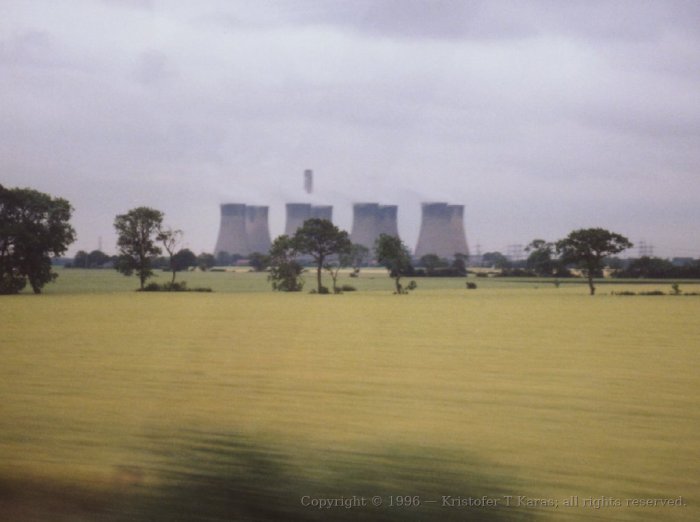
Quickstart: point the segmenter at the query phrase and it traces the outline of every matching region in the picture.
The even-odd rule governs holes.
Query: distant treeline
[[[644,257],[632,259],[623,259],[613,258],[605,261],[605,265],[610,277],[616,278],[639,279],[695,279],[700,278],[700,260],[691,260],[681,264],[675,264],[667,259],[652,257]],[[510,266],[502,268],[498,275],[504,277],[554,277],[558,278],[573,277],[570,267],[562,266],[556,267],[551,274],[538,272],[526,266],[526,261],[509,264]],[[603,276],[602,272],[594,275],[599,278]]]
[[[605,260],[605,266],[610,270],[610,276],[618,278],[675,279],[700,279],[700,259],[677,259],[673,261],[661,258],[644,256],[640,258],[624,259],[613,257]],[[502,277],[551,277],[560,278],[573,277],[569,267],[554,263],[543,271],[530,260],[511,261],[496,251],[483,256],[478,266],[499,269],[494,275]],[[173,256],[173,261],[178,271],[196,268],[207,270],[215,266],[231,266],[240,264],[255,265],[256,269],[263,270],[268,266],[258,258],[263,254],[254,254],[250,256],[232,255],[221,251],[217,256],[207,253],[195,254],[188,249],[182,249]],[[464,277],[473,272],[466,268],[474,266],[467,256],[456,256],[452,261],[429,254],[415,261],[415,267],[411,267],[405,275],[411,277]],[[80,250],[73,258],[54,258],[54,264],[68,268],[100,269],[114,267],[118,257],[110,256],[99,250],[88,252]],[[167,270],[171,268],[169,257],[159,256],[151,259],[153,268]],[[366,266],[371,263],[365,261],[359,266]]]
[[[640,258],[631,260],[625,267],[615,272],[612,276],[623,278],[684,279],[691,279],[700,278],[700,260],[687,261],[683,264],[676,264],[666,259],[645,256]]]
[[[206,270],[216,265],[217,261],[213,254],[204,253],[197,255],[188,249],[182,249],[173,255],[172,265],[169,257],[161,256],[150,257],[150,266],[156,269],[171,270],[173,265],[177,271],[187,270],[192,267],[197,267],[203,270]],[[118,261],[119,256],[110,256],[99,250],[88,252],[81,250],[76,253],[75,257],[71,258],[57,258],[53,260],[54,264],[68,268],[95,269],[113,269]]]

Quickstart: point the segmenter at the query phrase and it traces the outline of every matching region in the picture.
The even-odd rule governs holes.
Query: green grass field
[[[136,294],[136,281],[112,272],[65,270],[43,296],[24,295],[0,298],[0,520],[463,520],[470,514],[481,520],[700,520],[700,321],[700,296],[616,297],[603,285],[592,299],[585,285],[476,279],[478,290],[465,291],[463,279],[418,279],[419,289],[407,296],[392,296],[392,282],[380,271],[367,271],[351,281],[359,290],[338,296],[272,293],[263,275],[244,273],[184,274],[189,286],[211,286],[216,293]],[[322,510],[305,504],[314,498],[380,496],[384,505]],[[443,504],[443,498],[487,497],[498,505],[482,509]],[[677,498],[681,506],[633,506],[634,502]],[[421,506],[389,506],[405,495],[420,496]],[[633,282],[614,289],[640,289]],[[657,288],[668,292],[671,283],[663,282]],[[682,290],[699,290],[684,282]]]

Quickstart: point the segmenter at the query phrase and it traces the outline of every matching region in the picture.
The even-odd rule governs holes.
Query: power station
[[[245,230],[247,239],[248,253],[257,252],[262,253],[266,253],[270,250],[271,242],[268,220],[268,206],[246,206],[246,225]]]
[[[271,245],[267,206],[250,206],[239,203],[221,204],[221,221],[214,255],[224,252],[246,256],[254,252],[267,253]],[[469,255],[464,226],[464,206],[439,202],[422,203],[422,217],[419,235],[414,255],[417,259],[430,253],[449,259],[457,255]],[[382,234],[398,237],[398,205],[382,205],[373,201],[353,204],[353,218],[350,236],[352,243],[365,246],[372,251],[378,238]],[[292,237],[307,219],[316,218],[333,221],[333,207],[329,205],[315,205],[297,202],[286,204],[286,221],[284,234]],[[313,171],[307,168],[304,172],[304,189],[307,194],[313,193]]]
[[[221,252],[234,253],[245,255],[251,253],[248,246],[248,236],[246,230],[247,213],[245,204],[233,203],[221,204],[221,221],[215,249],[215,255]]]
[[[398,207],[394,205],[381,205],[378,203],[356,203],[353,207],[353,223],[350,238],[353,243],[363,245],[371,250],[374,246],[376,241],[382,233],[398,237],[398,228],[397,221]]]
[[[251,206],[239,203],[221,204],[221,222],[215,249],[215,254],[222,252],[246,256],[254,252],[267,253],[271,244],[268,217],[269,206]],[[434,254],[444,258],[452,258],[457,254],[469,255],[464,225],[464,206],[442,202],[422,203],[422,217],[419,235],[415,251],[415,257],[419,258],[427,254]],[[385,234],[398,237],[398,205],[384,205],[374,202],[365,202],[353,204],[353,220],[350,238],[353,243],[362,245],[372,250],[380,234]],[[309,218],[319,218],[333,221],[333,207],[329,205],[314,205],[307,203],[286,203],[285,234],[291,236]]]
[[[444,258],[451,258],[458,254],[469,255],[463,223],[464,205],[450,205],[444,202],[422,203],[422,215],[421,226],[414,256],[418,258],[428,254],[434,254]]]
[[[316,218],[325,219],[332,222],[332,215],[333,207],[325,205],[316,206],[306,203],[286,203],[286,219],[285,234],[291,236],[300,228],[307,219]]]

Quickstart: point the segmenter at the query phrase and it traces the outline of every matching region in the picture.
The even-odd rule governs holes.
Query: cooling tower
[[[230,254],[235,254],[246,255],[250,252],[248,246],[246,228],[246,204],[221,204],[221,220],[219,232],[214,253],[216,256],[220,252],[226,252]]]
[[[254,252],[265,253],[269,251],[271,244],[268,221],[268,206],[246,206],[246,229],[248,250],[246,255]]]
[[[291,236],[295,234],[296,230],[302,226],[304,222],[311,217],[311,205],[304,203],[286,203],[286,221],[285,234]]]
[[[398,207],[395,205],[380,205],[378,209],[378,224],[377,226],[378,234],[385,234],[399,238],[397,220]]]
[[[375,242],[379,235],[379,205],[376,203],[357,203],[353,205],[353,222],[352,231],[350,237],[352,243],[362,245],[372,250]]]
[[[451,257],[456,253],[468,256],[469,252],[464,225],[464,205],[448,205],[448,211],[450,214],[450,237],[454,245]]]
[[[332,222],[332,218],[333,208],[332,206],[323,205],[321,206],[312,206],[311,208],[310,217],[315,218],[324,219]]]
[[[427,254],[435,254],[443,258],[453,258],[455,253],[468,254],[468,250],[466,240],[463,223],[463,205],[449,205],[445,203],[422,203],[422,221],[418,240],[415,251],[415,257],[419,258]]]

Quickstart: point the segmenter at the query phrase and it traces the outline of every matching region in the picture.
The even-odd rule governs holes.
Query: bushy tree
[[[631,278],[655,278],[682,277],[683,271],[679,267],[675,267],[669,260],[654,257],[644,256],[630,262],[626,268],[618,273],[618,277]]]
[[[72,265],[75,268],[89,268],[89,253],[83,250],[80,250],[75,254]]]
[[[252,252],[248,257],[250,266],[257,272],[261,272],[268,268],[270,261],[269,256],[259,252]]]
[[[412,271],[411,257],[408,249],[398,237],[385,234],[381,234],[375,244],[375,254],[378,262],[388,270],[390,275],[395,281],[396,294],[403,294],[407,292],[400,283],[400,278]]]
[[[87,263],[89,268],[100,268],[111,260],[110,256],[109,256],[100,250],[92,250],[87,256]]]
[[[182,230],[174,230],[171,228],[167,228],[159,227],[158,233],[156,239],[162,244],[169,256],[168,265],[172,274],[172,280],[171,278],[170,288],[172,288],[175,282],[176,274],[178,270],[175,264],[174,257],[177,252],[182,241],[183,235]]]
[[[350,253],[352,245],[347,232],[339,229],[328,220],[317,218],[312,218],[305,221],[301,227],[297,229],[292,240],[294,248],[298,253],[310,255],[316,264],[318,292],[322,293],[322,270],[330,256]]]
[[[75,231],[69,223],[73,209],[67,200],[26,188],[7,189],[0,184],[0,294],[17,293],[22,290],[28,281],[34,293],[39,294],[46,283],[53,281],[58,277],[52,270],[51,256],[61,256],[75,239]]]
[[[343,261],[344,266],[351,266],[358,273],[360,268],[369,260],[370,250],[365,246],[361,244],[356,244],[352,243],[349,254],[343,254],[345,257]]]
[[[117,245],[119,254],[118,261],[115,268],[127,277],[136,273],[140,281],[140,289],[143,290],[145,282],[153,273],[151,259],[161,253],[161,249],[156,243],[158,235],[161,229],[163,218],[163,212],[147,207],[138,207],[124,214],[116,216],[114,224],[118,236]]]
[[[437,269],[441,268],[445,268],[449,266],[449,262],[445,259],[441,258],[437,255],[432,253],[430,253],[423,256],[419,259],[419,265],[425,268],[427,273],[431,274]]]
[[[225,251],[218,251],[215,258],[217,266],[228,266],[232,264],[232,257],[230,253]]]
[[[216,259],[213,254],[207,253],[200,253],[197,257],[197,265],[201,270],[205,271],[210,269],[216,265]]]
[[[525,251],[529,253],[526,263],[526,268],[539,276],[552,276],[557,268],[558,263],[555,257],[555,245],[542,239],[535,239],[525,247]]]
[[[496,251],[497,252],[487,252],[482,255],[482,266],[492,266],[499,269],[507,269],[511,267],[511,264],[507,257],[501,253]]]
[[[286,235],[281,235],[274,240],[269,253],[270,261],[270,268],[268,279],[271,282],[273,290],[290,292],[295,291],[300,291],[303,287],[304,282],[301,276],[303,268],[296,260],[297,254],[294,243],[290,237]]]
[[[172,267],[177,271],[182,271],[194,266],[197,266],[198,262],[197,256],[189,249],[185,248],[180,250],[176,253],[174,255],[172,259]]]
[[[614,255],[634,246],[627,238],[619,234],[600,228],[573,230],[566,238],[557,241],[556,248],[563,262],[575,264],[583,270],[588,280],[590,295],[595,295],[594,277],[602,275],[603,261],[607,256]]]
[[[464,254],[459,253],[455,253],[451,266],[456,275],[463,276],[467,276],[467,266],[468,256]]]

